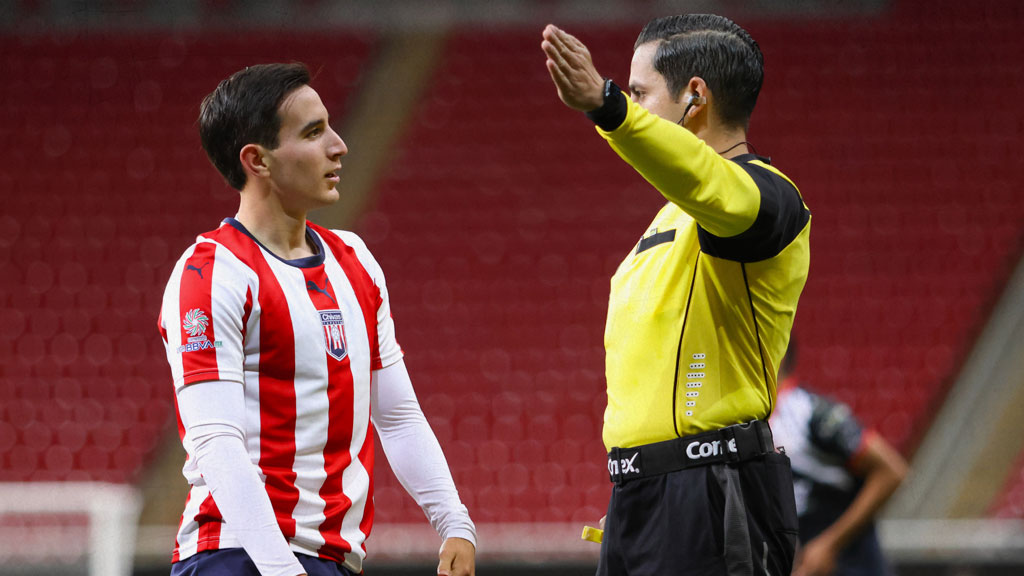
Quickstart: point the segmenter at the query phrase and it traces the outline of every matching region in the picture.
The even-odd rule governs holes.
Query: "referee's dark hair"
[[[641,32],[633,49],[653,41],[660,42],[654,58],[653,66],[666,80],[670,94],[678,101],[691,77],[697,76],[704,80],[714,95],[718,117],[727,125],[747,127],[763,82],[763,55],[756,41],[742,28],[730,19],[715,14],[688,14],[658,18],[649,22]]]
[[[279,144],[278,137],[281,124],[278,108],[288,94],[310,82],[310,74],[304,63],[268,64],[250,66],[237,72],[221,82],[214,91],[205,97],[200,105],[199,129],[202,146],[211,162],[234,189],[241,190],[245,185],[247,177],[239,158],[240,151],[245,145],[254,143],[274,150]]]

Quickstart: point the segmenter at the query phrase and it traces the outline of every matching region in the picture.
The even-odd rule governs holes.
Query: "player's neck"
[[[306,212],[292,213],[274,201],[274,195],[266,195],[248,194],[243,190],[238,211],[235,217],[259,242],[276,255],[285,260],[292,260],[315,255],[315,249],[310,245],[306,235]]]

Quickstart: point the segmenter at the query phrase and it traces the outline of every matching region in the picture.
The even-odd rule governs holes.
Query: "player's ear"
[[[241,148],[239,155],[241,164],[247,175],[259,178],[269,176],[270,170],[267,151],[261,146],[257,144],[247,144]]]

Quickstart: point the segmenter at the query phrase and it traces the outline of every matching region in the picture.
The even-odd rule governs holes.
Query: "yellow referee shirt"
[[[603,439],[607,449],[652,443],[770,416],[775,398],[778,365],[787,348],[798,301],[808,274],[810,214],[794,184],[765,160],[750,154],[726,160],[686,129],[654,115],[630,100],[625,121],[613,131],[598,130],[615,151],[669,200],[613,275],[605,335],[608,405],[605,414]]]

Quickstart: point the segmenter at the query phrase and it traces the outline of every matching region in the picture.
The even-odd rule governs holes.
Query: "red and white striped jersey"
[[[293,550],[338,561],[359,573],[373,519],[373,442],[370,419],[370,372],[399,361],[403,355],[396,339],[383,272],[357,235],[308,224],[307,234],[319,249],[317,256],[285,262],[263,247],[238,222],[228,218],[218,229],[201,235],[176,264],[165,291],[159,324],[176,388],[210,380],[237,381],[244,386],[246,420],[244,433],[247,451],[264,482],[280,527]],[[225,524],[197,468],[179,416],[179,430],[189,456],[182,471],[192,486],[177,537],[173,562],[201,551],[241,546],[236,531],[246,528]]]

